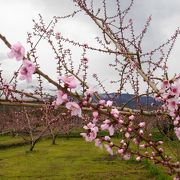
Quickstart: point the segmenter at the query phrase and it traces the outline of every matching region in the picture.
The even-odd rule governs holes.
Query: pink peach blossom
[[[133,139],[134,144],[138,145],[139,143],[138,139],[136,138]]]
[[[102,148],[102,141],[99,139],[95,139],[95,146]]]
[[[62,103],[67,101],[68,99],[68,98],[67,94],[60,90],[57,92],[57,98],[55,102],[56,105],[58,106],[62,104]]]
[[[144,126],[145,128],[145,122],[140,122],[139,125],[139,127],[143,128]]]
[[[23,63],[22,67],[20,69],[20,77],[18,77],[22,80],[26,80],[28,83],[32,81],[32,75],[35,71],[36,67],[35,66],[32,62],[28,60],[24,60]]]
[[[167,106],[168,104],[168,108],[170,111],[174,111],[178,109],[178,100],[176,99],[171,99],[169,100]]]
[[[119,112],[117,108],[113,108],[111,111],[111,114],[115,117],[117,118],[119,116]]]
[[[110,120],[106,119],[107,120],[103,121],[103,125],[102,123],[101,128],[103,130],[108,130],[111,137],[114,133],[114,129],[113,125],[112,125]]]
[[[141,128],[139,131],[140,136],[141,135],[145,134],[144,133],[144,132]]]
[[[177,177],[177,176],[172,179],[174,180],[180,180],[180,177]]]
[[[123,154],[124,153],[124,149],[118,149],[118,151],[117,151],[119,154]]]
[[[11,46],[11,50],[8,54],[9,59],[10,58],[14,58],[15,57],[17,61],[22,60],[25,54],[25,48],[20,44],[22,43],[18,42],[14,44]]]
[[[170,84],[168,80],[164,80],[161,86],[162,91],[163,90],[170,87]]]
[[[85,139],[86,141],[90,142],[96,139],[98,130],[99,130],[97,126],[94,124],[90,122],[90,124],[89,122],[86,126],[82,127],[88,131],[87,133],[81,133],[81,134]]]
[[[61,36],[61,33],[59,32],[58,31],[55,35],[56,40],[59,40]]]
[[[124,155],[123,158],[125,160],[129,160],[131,157],[132,156],[128,153]]]
[[[94,111],[93,114],[93,123],[96,123],[98,120],[98,114],[99,116],[98,111]]]
[[[113,103],[112,101],[108,100],[106,103],[107,108],[108,107],[111,107]]]
[[[180,127],[176,128],[175,129],[175,133],[179,141],[180,139]]]
[[[71,116],[77,116],[82,117],[82,111],[79,105],[75,102],[67,102],[66,104],[66,108],[70,110],[71,112]]]
[[[63,81],[66,88],[67,87],[71,89],[73,89],[77,87],[76,77],[75,79],[75,77],[71,75],[72,76],[66,76],[68,75],[64,76],[60,76],[59,79]]]
[[[113,152],[112,147],[107,144],[104,145],[104,146],[107,152],[111,155],[113,155]]]
[[[136,161],[140,161],[141,159],[140,155],[139,157],[138,155],[136,158]]]
[[[134,120],[135,116],[134,118],[134,115],[130,115],[132,116],[129,116],[129,120]]]
[[[171,86],[170,90],[171,88],[170,94],[176,96],[174,97],[179,97],[180,93],[180,87],[178,83],[177,85],[176,85]]]
[[[114,128],[112,124],[108,129],[110,136],[114,135]]]
[[[112,122],[110,120],[106,119],[107,120],[103,121],[103,125],[102,123],[101,128],[103,130],[107,130],[109,128],[109,124]]]
[[[144,144],[139,145],[140,148],[145,148],[147,146]]]
[[[126,132],[125,135],[126,138],[129,138],[130,137],[130,133],[128,132]]]
[[[105,136],[104,139],[106,141],[110,141],[112,139],[108,136]]]
[[[99,103],[101,105],[105,105],[105,100],[100,100]]]
[[[98,111],[94,111],[93,113],[93,117],[96,118],[98,117]]]

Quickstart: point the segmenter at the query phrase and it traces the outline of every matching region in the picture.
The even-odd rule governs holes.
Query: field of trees
[[[57,145],[52,145],[50,139],[46,138],[40,141],[37,145],[33,152],[28,151],[30,145],[20,145],[20,142],[22,142],[22,138],[18,137],[2,136],[0,138],[0,169],[1,167],[0,175],[0,179],[4,180],[9,179],[46,179],[50,180],[57,179],[78,179],[76,180],[85,179],[95,180],[98,179],[115,179],[130,180],[128,179],[137,180],[135,179],[142,180],[146,179],[163,180],[170,179],[170,176],[165,175],[163,170],[159,167],[157,167],[150,162],[145,161],[141,162],[138,162],[134,159],[129,161],[125,161],[116,155],[112,156],[107,154],[105,151],[94,146],[95,145],[90,143],[84,142],[80,137],[57,137]]]
[[[0,166],[1,170],[0,175],[0,179],[71,179],[119,179],[126,180],[130,179],[139,180],[144,179],[167,180],[172,178],[166,174],[166,169],[156,165],[149,160],[145,160],[138,161],[134,158],[128,161],[127,161],[115,154],[113,156],[106,153],[105,149],[94,146],[94,143],[84,142],[80,134],[83,130],[82,127],[84,122],[78,118],[74,118],[66,119],[62,127],[63,122],[61,118],[50,126],[44,121],[42,110],[31,108],[26,108],[25,115],[22,107],[6,106],[1,106],[1,116],[3,120],[1,120],[0,151]],[[176,151],[177,147],[177,140],[171,141],[160,132],[156,125],[156,121],[152,119],[147,127],[146,131],[153,133],[152,139],[155,141],[165,141],[168,145],[163,145],[162,148],[165,149],[167,154],[171,155],[173,151]],[[118,142],[122,135],[121,133],[116,132],[112,138],[114,142]],[[107,136],[109,135],[105,131],[98,135],[99,138]],[[59,117],[58,109],[56,110],[53,115]],[[177,139],[172,134],[171,138]],[[26,118],[26,114],[28,114],[28,119]],[[133,145],[132,149],[137,147]],[[15,118],[16,119],[15,123],[13,123]],[[18,118],[16,118],[18,112]]]

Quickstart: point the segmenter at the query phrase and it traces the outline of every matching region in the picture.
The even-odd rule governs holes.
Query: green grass
[[[160,166],[158,169],[158,167],[154,165],[150,162],[147,160],[145,160],[144,163],[146,164],[146,168],[148,169],[151,174],[151,175],[156,176],[156,180],[170,180],[173,178],[169,176],[166,175],[168,174],[165,174],[161,168]]]
[[[122,160],[116,156],[112,156],[108,155],[105,151],[95,147],[93,143],[86,143],[83,139],[77,138],[71,138],[67,139],[58,139],[58,145],[51,145],[50,140],[43,140],[36,145],[34,152],[28,152],[28,146],[17,147],[4,150],[0,150],[0,180],[17,179],[27,180],[32,179],[59,180],[63,179],[64,180],[77,180],[81,179],[90,180],[130,180],[160,180],[159,178],[160,176],[165,177],[161,172],[152,165],[146,162],[137,162],[133,160],[127,161]]]
[[[0,136],[0,147],[3,146],[10,146],[14,144],[14,145],[19,143],[23,143],[25,141],[19,136],[14,136],[16,137],[8,136]]]

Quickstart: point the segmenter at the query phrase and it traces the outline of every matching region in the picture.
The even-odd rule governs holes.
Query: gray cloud
[[[0,53],[0,61],[3,61],[7,59],[7,55],[4,53]]]
[[[0,0],[0,23],[4,24],[1,28],[0,33],[4,33],[8,38],[12,42],[19,40],[25,44],[26,42],[26,31],[30,31],[32,27],[32,23],[31,19],[36,18],[38,13],[41,13],[48,23],[53,15],[62,16],[71,13],[75,8],[72,0],[25,0],[5,0]],[[147,50],[153,48],[157,46],[169,37],[174,31],[180,22],[180,0],[150,0],[135,0],[134,7],[133,7],[129,17],[132,17],[135,23],[136,32],[140,32],[142,29],[146,20],[149,15],[152,15],[153,19],[151,25],[144,42],[144,46]],[[96,41],[95,42],[94,38],[99,35],[99,31],[90,19],[82,13],[77,16],[76,18],[61,22],[57,27],[57,30],[61,31],[65,37],[69,37],[78,41],[83,42],[94,45]],[[90,55],[90,74],[96,73],[100,75],[101,79],[107,82],[113,79],[116,79],[117,75],[114,71],[108,68],[108,64],[112,61],[113,58],[101,54],[97,55],[96,53]],[[51,53],[45,53],[44,49],[48,47],[41,45],[43,47],[39,46],[40,52],[41,50],[41,55],[39,59],[43,69],[45,72],[47,69],[47,65],[52,58],[54,57],[49,55]],[[178,59],[180,55],[177,51],[178,46],[175,46],[174,52],[171,57],[174,61],[170,61],[170,69],[171,73],[178,73],[180,65],[176,59]],[[114,0],[109,0],[108,8],[109,8],[111,14],[113,14],[116,9],[112,2],[117,2]],[[6,70],[5,74],[8,76],[10,70],[15,68],[14,63],[8,62],[8,71]],[[55,73],[53,73],[55,69],[53,64],[51,68],[50,65],[48,69],[54,79]],[[3,47],[1,50],[0,59],[4,59],[3,54],[6,54],[7,49]],[[76,66],[79,62],[80,57],[78,56],[74,59]],[[127,0],[122,0],[122,5],[123,7],[127,6]],[[112,91],[112,86],[108,86],[108,90]],[[95,1],[98,6],[100,1]],[[3,16],[6,15],[6,18]]]

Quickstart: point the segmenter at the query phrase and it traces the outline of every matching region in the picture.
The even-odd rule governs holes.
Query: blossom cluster
[[[69,101],[67,93],[62,92],[64,91],[58,90],[57,93],[57,97],[55,101],[53,101],[52,105],[56,107],[58,107],[60,105],[65,104],[65,106],[69,111],[70,109],[71,115],[72,116],[76,116],[80,117],[82,116],[82,112],[81,108],[78,103],[73,101]],[[67,75],[59,77],[59,79],[63,81],[64,85],[65,90],[66,89],[70,89],[71,90],[76,88],[77,86],[78,85],[76,80],[74,76],[70,76]]]
[[[20,44],[22,43],[18,42],[16,43],[11,46],[11,50],[8,54],[9,59],[10,58],[14,58],[18,61],[23,60],[23,63],[21,67],[20,68],[19,72],[20,74],[19,79],[22,80],[26,80],[28,83],[32,81],[32,73],[33,75],[36,69],[35,65],[29,60],[25,58],[25,48]]]
[[[144,132],[145,122],[140,122],[139,124],[135,125],[134,121],[135,117],[134,115],[131,115],[127,118],[123,117],[120,113],[118,109],[115,107],[113,107],[113,102],[109,100],[107,101],[100,99],[96,107],[97,109],[93,111],[92,112],[92,121],[83,127],[84,128],[86,132],[80,134],[84,137],[87,142],[91,142],[94,141],[96,146],[102,148],[104,147],[107,152],[111,155],[115,154],[119,154],[122,158],[126,160],[130,159],[131,155],[131,154],[128,150],[128,144],[127,142],[133,138],[135,134],[135,131],[138,132],[138,136],[139,138],[135,139],[134,137],[134,143],[139,144],[140,144],[140,137],[144,134]],[[115,145],[112,141],[111,137],[115,134],[116,128],[118,125],[120,132],[122,132],[124,136],[119,145]],[[104,108],[105,109],[107,110],[109,115],[102,122],[101,112]],[[107,135],[103,136],[98,136],[99,131],[105,131]],[[136,158],[138,162],[141,158],[142,157],[138,154]],[[93,93],[84,93],[89,95],[89,97],[93,95]],[[88,101],[86,96],[84,100],[84,101]]]
[[[111,118],[110,117],[105,119],[106,120],[101,121],[100,115],[97,111],[93,111],[92,116],[92,122],[89,122],[86,126],[82,127],[87,131],[85,133],[81,133],[81,134],[85,139],[88,143],[94,141],[96,146],[100,148],[104,147],[107,152],[111,155],[116,154],[120,155],[123,159],[128,160],[131,158],[131,153],[128,149],[128,143],[132,138],[134,143],[139,145],[140,147],[141,137],[144,133],[145,122],[139,122],[137,125],[135,122],[135,116],[133,115],[128,116],[128,118],[122,117],[118,109],[112,106],[113,102],[111,101],[100,100],[98,105],[99,111],[103,110],[104,108],[108,108]],[[116,129],[117,125],[119,128],[117,128],[123,135],[122,139],[119,143],[119,145],[113,143],[112,138],[116,130]],[[98,132],[100,132],[101,131],[107,131],[106,135],[102,136],[98,136]],[[136,154],[136,159],[137,161],[141,160],[142,156],[140,154]],[[137,131],[137,138],[134,138]]]
[[[178,139],[180,140],[180,117],[179,113],[180,99],[180,74],[178,77],[177,75],[174,79],[170,80],[164,80],[161,86],[160,93],[161,93],[160,97],[157,98],[164,102],[162,107],[167,113],[168,111],[169,116],[171,116],[173,120],[175,133]]]

